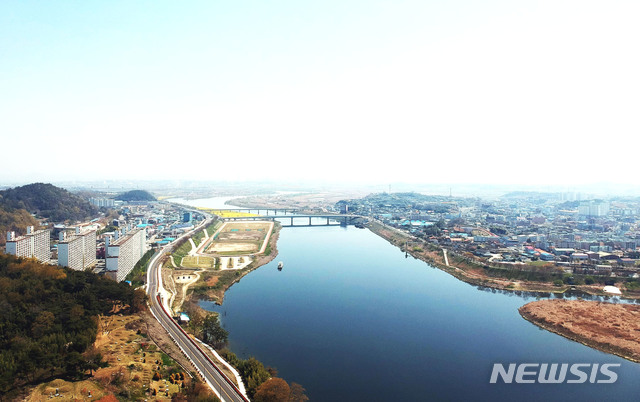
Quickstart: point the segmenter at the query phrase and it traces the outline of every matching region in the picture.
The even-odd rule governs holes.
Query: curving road
[[[169,313],[166,300],[162,300],[162,286],[161,269],[163,256],[172,252],[173,245],[169,244],[157,251],[150,261],[147,274],[147,293],[149,297],[149,303],[151,312],[169,334],[185,355],[193,364],[209,386],[222,401],[234,401],[243,402],[248,400],[239,390],[203,351],[191,337],[175,322]],[[201,225],[180,237],[189,236],[212,221],[210,215]]]

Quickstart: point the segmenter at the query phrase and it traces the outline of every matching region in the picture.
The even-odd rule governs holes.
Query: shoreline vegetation
[[[458,255],[449,250],[446,251],[446,260],[444,249],[417,238],[394,228],[386,226],[377,222],[369,222],[366,227],[371,231],[412,256],[450,274],[460,280],[469,284],[508,291],[520,291],[546,293],[562,293],[571,290],[572,286],[564,283],[565,274],[561,272],[550,272],[543,269],[537,271],[526,271],[514,269],[497,268],[480,263],[467,257]],[[593,285],[576,285],[574,289],[593,296],[612,296],[602,291],[603,286],[594,283]],[[623,296],[632,299],[640,298],[638,292],[624,291]]]
[[[257,401],[266,400],[304,402],[308,400],[301,385],[294,382],[288,383],[277,376],[277,369],[265,366],[255,358],[241,359],[227,348],[228,332],[221,327],[218,314],[206,310],[199,306],[198,301],[206,299],[222,306],[225,292],[249,273],[274,260],[278,253],[277,244],[281,228],[280,224],[274,224],[261,251],[251,255],[253,259],[246,267],[238,269],[225,269],[220,267],[220,263],[214,265],[213,269],[190,271],[197,274],[197,280],[186,287],[188,293],[180,303],[191,318],[185,329],[214,349],[229,364],[234,368],[240,376],[249,398]],[[189,272],[189,268],[180,267],[186,254],[189,241],[186,240],[184,250],[176,249],[180,262],[176,268],[173,264],[164,264],[163,269],[170,277],[176,272]],[[219,230],[223,230],[224,225],[220,226],[217,222],[207,228],[219,229],[207,236],[213,240],[224,237]],[[197,249],[206,240],[201,237],[195,237]],[[221,259],[218,254],[205,258]],[[236,379],[234,372],[230,374],[235,383]],[[175,297],[171,307],[175,307]],[[234,229],[237,234],[239,229]]]
[[[520,315],[525,319],[541,328],[600,351],[616,355],[640,364],[640,312],[640,306],[625,304],[617,304],[580,300],[557,300],[542,300],[531,302],[523,306],[519,310]]]

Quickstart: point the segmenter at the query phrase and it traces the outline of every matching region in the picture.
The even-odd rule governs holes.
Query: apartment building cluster
[[[116,203],[116,200],[109,198],[102,198],[90,197],[89,202],[93,205],[97,207],[104,207],[111,208],[115,207]]]
[[[135,265],[144,255],[146,251],[146,230],[144,227],[140,228],[130,229],[128,226],[114,232],[113,240],[107,236],[105,245],[106,259],[106,270],[115,280],[119,282],[125,279],[127,275],[131,272]]]
[[[128,203],[120,209],[121,216],[110,223],[113,231],[102,233],[98,238],[98,256],[103,255],[105,260],[103,271],[106,275],[117,281],[123,281],[148,250],[152,247],[164,245],[172,241],[183,232],[193,227],[198,221],[203,219],[203,215],[193,212],[186,211],[182,207],[152,202],[140,203],[136,204]]]
[[[50,230],[34,230],[34,226],[27,226],[26,235],[17,237],[14,231],[7,232],[6,247],[7,254],[11,254],[19,257],[30,258],[34,258],[42,262],[47,262],[51,259],[50,238]]]
[[[24,236],[19,236],[14,232],[7,232],[6,252],[20,257],[31,258],[80,271],[90,269],[99,274],[103,274],[117,281],[123,281],[152,245],[162,245],[172,241],[183,232],[193,227],[203,216],[176,206],[153,203],[126,204],[119,211],[121,215],[107,226],[113,231],[98,231],[105,226],[92,221],[75,227],[69,227],[62,224],[52,225],[50,229],[36,230],[32,227],[28,227]],[[109,206],[112,200],[95,198],[92,203],[99,206]]]
[[[96,229],[92,228],[83,230],[78,226],[74,232],[70,233],[63,231],[59,233],[58,254],[58,265],[68,267],[77,270],[83,270],[95,264],[97,260],[96,256],[97,242]]]

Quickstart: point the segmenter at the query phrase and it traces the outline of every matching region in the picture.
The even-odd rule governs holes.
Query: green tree
[[[253,397],[258,387],[270,378],[270,375],[262,363],[253,357],[242,361],[238,367],[245,382],[249,396]]]
[[[103,363],[100,355],[87,350],[94,343],[97,335],[97,315],[102,314],[111,314],[113,307],[131,305],[134,296],[132,287],[98,276],[92,273],[76,271],[0,254],[0,304],[3,308],[0,314],[0,395],[14,394],[25,382],[33,382],[56,376],[79,379],[88,370],[92,372]]]
[[[226,344],[228,337],[228,333],[225,329],[221,327],[219,319],[217,314],[211,314],[206,316],[202,324],[202,337],[203,341],[215,347],[215,348],[219,348]]]
[[[90,376],[93,376],[93,371],[103,367],[106,367],[108,363],[103,361],[102,354],[98,352],[98,350],[92,347],[84,354],[85,362],[85,368],[90,371]]]
[[[423,231],[427,236],[439,236],[441,233],[441,229],[436,225],[431,225],[424,228]]]

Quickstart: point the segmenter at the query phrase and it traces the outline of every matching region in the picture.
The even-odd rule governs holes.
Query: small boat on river
[[[283,263],[281,260],[278,264],[277,268],[281,271],[283,267]]]

